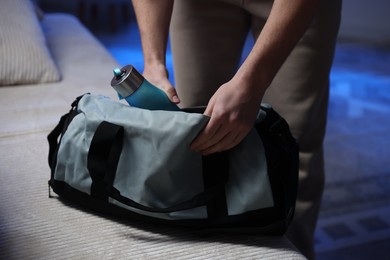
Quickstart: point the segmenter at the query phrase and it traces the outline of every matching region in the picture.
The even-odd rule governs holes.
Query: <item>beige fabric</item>
[[[60,75],[46,45],[45,37],[43,33],[34,7],[30,0],[1,0],[0,17],[0,86],[20,84],[30,84],[50,82],[54,82],[60,80]]]
[[[43,130],[47,131],[57,123],[60,115],[64,114],[70,107],[71,102],[79,95],[89,92],[109,96],[114,99],[118,99],[115,92],[110,85],[112,74],[112,69],[118,66],[115,60],[107,52],[101,44],[85,28],[80,26],[80,22],[74,17],[66,14],[58,14],[54,15],[46,15],[43,21],[43,27],[46,31],[47,43],[60,70],[63,78],[60,82],[41,84],[32,86],[28,85],[21,87],[6,87],[0,88],[0,102],[1,106],[0,115],[0,136],[16,135],[22,133]]]

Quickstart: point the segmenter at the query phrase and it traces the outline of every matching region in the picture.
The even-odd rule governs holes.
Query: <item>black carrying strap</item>
[[[84,95],[82,95],[78,97],[72,102],[70,111],[61,117],[59,122],[55,128],[50,132],[47,138],[48,139],[49,147],[48,161],[49,165],[53,173],[56,163],[55,159],[56,157],[58,148],[60,143],[59,138],[66,130],[69,124],[72,120],[78,113],[77,108],[79,102]]]
[[[49,148],[48,161],[49,165],[51,168],[54,167],[53,162],[57,149],[58,149],[59,141],[58,139],[62,133],[65,123],[65,122],[69,115],[69,113],[64,115],[63,115],[60,120],[56,127],[51,131],[47,138],[49,143]]]
[[[228,152],[223,152],[219,153],[215,153],[208,156],[203,157],[203,168],[202,166],[204,185],[206,190],[220,183],[225,183],[228,181],[229,169],[229,165]],[[225,192],[219,192],[214,199],[207,204],[207,215],[210,220],[218,220],[220,221],[228,216],[228,211]]]
[[[224,187],[227,179],[225,179],[188,200],[179,203],[175,205],[164,208],[158,208],[146,206],[136,202],[129,198],[125,197],[120,194],[120,191],[113,187],[113,183],[115,176],[117,166],[122,149],[123,137],[123,127],[104,121],[98,126],[98,127],[93,137],[88,155],[88,161],[87,166],[92,179],[91,195],[100,199],[106,200],[110,197],[128,206],[145,211],[159,213],[167,213],[190,209],[191,209],[206,205],[214,199],[219,197],[222,192],[224,193]]]
[[[124,130],[121,126],[104,121],[98,126],[98,127],[94,135],[89,149],[87,165],[92,180],[91,189],[91,195],[103,200],[108,200],[108,187],[112,186],[120,156],[122,149]]]

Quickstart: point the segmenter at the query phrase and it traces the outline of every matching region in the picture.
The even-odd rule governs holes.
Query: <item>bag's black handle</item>
[[[64,115],[63,115],[60,120],[56,127],[51,131],[47,137],[49,145],[48,163],[49,163],[50,168],[54,167],[53,162],[54,157],[59,144],[59,140],[58,139],[59,137],[62,133],[65,123],[65,122],[69,115],[69,113]]]
[[[104,121],[97,126],[97,128],[91,142],[88,155],[87,168],[92,179],[91,190],[91,195],[101,199],[108,199],[108,190],[109,186],[112,186],[114,180],[118,162],[122,149],[124,130],[121,126]]]
[[[58,139],[66,130],[67,126],[69,123],[77,113],[77,107],[79,102],[84,95],[82,95],[78,97],[72,102],[70,111],[61,117],[59,122],[56,126],[49,134],[47,137],[49,145],[48,163],[53,172],[56,164],[54,160],[56,156],[58,147],[60,142]]]
[[[219,183],[196,195],[190,199],[169,207],[163,208],[158,208],[146,206],[141,204],[121,195],[117,189],[113,187],[113,182],[115,177],[117,166],[122,149],[123,137],[123,127],[104,121],[98,126],[98,127],[94,135],[89,149],[87,166],[92,179],[91,195],[101,199],[106,200],[110,197],[128,206],[145,211],[159,213],[167,213],[190,209],[206,205],[224,191],[224,187],[226,181]]]

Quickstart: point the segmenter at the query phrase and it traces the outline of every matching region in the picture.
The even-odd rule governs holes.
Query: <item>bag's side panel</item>
[[[272,192],[268,175],[267,164],[265,153],[262,141],[257,132],[253,129],[243,140],[238,146],[229,151],[230,157],[229,176],[229,180],[226,186],[226,194],[228,205],[228,209],[229,215],[237,215],[246,212],[271,207],[274,205]]]
[[[287,123],[274,111],[270,108],[265,108],[266,116],[262,115],[262,120],[258,121],[255,127],[257,133],[253,139],[248,138],[248,146],[252,146],[257,138],[260,138],[262,151],[252,151],[252,153],[260,153],[264,157],[260,159],[252,154],[247,154],[244,158],[248,159],[247,163],[252,164],[255,159],[254,167],[258,163],[257,167],[263,171],[268,178],[259,181],[268,181],[267,195],[273,203],[266,207],[246,211],[239,214],[229,215],[228,220],[217,228],[223,230],[234,232],[251,232],[260,234],[279,235],[284,233],[292,219],[295,206],[298,172],[298,149],[297,144],[291,134]],[[252,199],[258,202],[264,198],[257,196],[254,191]],[[246,189],[242,189],[242,192],[248,193],[249,184]],[[253,186],[249,189],[256,189],[260,187]],[[240,153],[243,157],[247,151]],[[251,177],[257,177],[258,172]],[[242,181],[245,184],[250,179]],[[257,143],[254,147],[260,147]],[[248,152],[252,149],[248,147]]]
[[[273,196],[275,203],[273,208],[275,221],[278,220],[280,224],[279,229],[281,233],[285,232],[293,217],[298,185],[298,169],[299,165],[298,150],[298,144],[292,136],[286,121],[271,108],[266,109],[267,114],[266,118],[260,123],[256,125],[256,129],[263,140],[268,166],[268,173],[270,180]]]
[[[88,151],[92,137],[93,131],[91,128],[92,126],[86,123],[86,119],[84,113],[79,113],[68,126],[67,130],[62,137],[58,153],[54,178],[57,180],[62,181],[83,192],[90,194],[90,189],[92,181],[87,168],[87,159]]]

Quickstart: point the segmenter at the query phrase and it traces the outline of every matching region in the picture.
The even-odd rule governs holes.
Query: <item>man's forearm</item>
[[[257,85],[257,91],[264,92],[272,81],[275,75],[295,45],[308,27],[317,8],[319,0],[275,0],[270,15],[251,52],[240,69],[237,76],[245,80],[252,81],[249,85]]]
[[[142,47],[144,58],[145,66],[150,66],[165,64],[165,59],[169,29],[170,20],[173,6],[173,0],[132,0],[137,20],[142,42]]]

